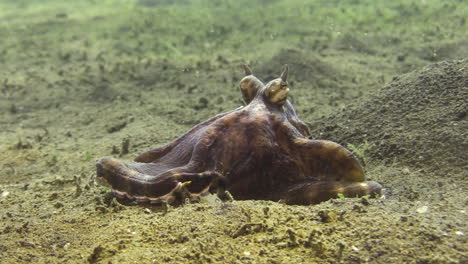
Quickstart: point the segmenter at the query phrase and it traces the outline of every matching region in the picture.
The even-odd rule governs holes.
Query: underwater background
[[[468,1],[412,0],[404,1],[358,0],[343,1],[331,0],[236,0],[86,0],[72,1],[46,0],[0,0],[0,263],[372,263],[468,263],[467,229],[468,109]],[[311,206],[290,206],[271,201],[205,202],[174,207],[147,207],[122,205],[111,195],[110,190],[95,183],[95,161],[106,155],[130,161],[139,153],[170,142],[196,124],[214,115],[244,105],[237,85],[243,76],[242,63],[248,64],[256,76],[265,81],[278,77],[284,64],[288,64],[291,100],[300,118],[310,127],[313,138],[331,140],[348,147],[363,161],[368,178],[384,185],[384,197],[380,199],[336,199]]]

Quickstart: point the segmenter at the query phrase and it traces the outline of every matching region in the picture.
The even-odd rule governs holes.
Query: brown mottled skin
[[[287,99],[289,90],[287,80],[288,68],[285,69],[279,78],[271,81],[265,85],[253,75],[250,69],[244,65],[246,76],[240,81],[240,87],[243,98],[247,105],[226,113],[219,114],[197,125],[170,144],[142,153],[135,158],[134,162],[126,163],[110,157],[105,157],[97,162],[97,179],[111,187],[116,195],[141,202],[162,203],[181,203],[186,199],[197,201],[201,195],[215,191],[224,198],[226,188],[235,199],[258,199],[282,201],[288,204],[310,204],[317,203],[336,197],[340,193],[347,197],[352,197],[368,195],[375,196],[381,193],[381,185],[375,182],[366,182],[363,170],[359,162],[350,151],[338,144],[330,141],[309,139],[310,133],[307,127],[298,117],[292,105]]]

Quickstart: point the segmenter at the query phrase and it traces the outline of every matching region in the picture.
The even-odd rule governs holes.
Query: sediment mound
[[[429,168],[434,171],[447,172],[451,171],[455,173],[466,170],[468,163],[468,116],[468,60],[455,60],[441,62],[430,65],[419,70],[396,77],[387,85],[363,101],[350,105],[341,112],[313,125],[313,133],[316,137],[330,139],[344,144],[349,143],[357,145],[369,142],[368,160],[382,160],[388,164],[396,161],[401,164],[421,168]]]

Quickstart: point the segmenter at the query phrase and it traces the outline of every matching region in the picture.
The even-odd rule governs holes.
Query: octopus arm
[[[227,115],[231,113],[240,109],[240,108],[231,111],[219,114],[197,125],[192,128],[187,132],[170,143],[166,145],[159,147],[153,149],[142,153],[137,156],[134,160],[135,162],[150,163],[155,162],[156,160],[161,158],[170,152],[174,150],[174,148],[182,143],[186,142],[201,130]]]
[[[291,183],[281,195],[282,201],[288,204],[313,204],[322,202],[337,197],[339,193],[346,197],[359,197],[367,195],[374,197],[381,194],[382,185],[372,181],[365,181],[364,171],[358,160],[349,150],[338,144],[330,141],[322,140],[311,140],[303,138],[299,138],[294,141],[300,166],[303,170],[304,178]]]
[[[183,202],[185,199],[196,200],[203,194],[215,189],[221,194],[227,184],[225,178],[218,172],[214,170],[213,163],[207,163],[207,157],[210,156],[211,147],[218,137],[214,136],[219,133],[220,126],[215,123],[230,112],[216,116],[196,126],[170,144],[141,154],[132,162],[127,163],[110,157],[104,157],[97,162],[97,175],[98,181],[111,187],[117,196],[139,201],[148,201],[154,203],[164,202],[173,203]]]
[[[284,106],[283,105],[284,109],[286,116],[286,117],[291,124],[301,133],[303,137],[307,137],[307,138],[311,136],[309,129],[306,124],[299,119],[293,106],[292,103],[287,100]]]
[[[135,162],[126,163],[110,157],[105,157],[97,162],[97,178],[99,182],[110,187],[116,196],[130,200],[134,200],[139,202],[162,203],[176,204],[181,203],[188,199],[191,201],[197,201],[199,197],[209,192],[211,188],[215,189],[221,194],[224,190],[226,186],[226,182],[224,178],[220,173],[213,171],[199,171],[199,166],[190,161],[186,166],[174,167],[169,164],[154,164]]]
[[[336,143],[325,140],[311,140],[303,138],[298,138],[294,140],[294,148],[297,152],[297,155],[306,176],[310,178],[328,180],[359,182],[364,181],[365,177],[363,168],[355,156],[348,150],[344,147]]]
[[[318,181],[310,179],[293,184],[282,194],[281,201],[287,204],[305,205],[312,204],[316,204],[333,198],[337,198],[339,193],[345,197],[360,197],[368,195],[371,197],[376,197],[380,195],[382,186],[376,182],[371,181],[363,182],[330,181]]]

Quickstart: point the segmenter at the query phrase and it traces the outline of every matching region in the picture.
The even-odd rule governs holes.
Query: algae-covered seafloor
[[[233,1],[151,1],[1,1],[0,9],[0,263],[404,263],[468,263],[467,231],[468,67],[467,2],[463,1],[416,0],[412,1],[299,1],[293,0]],[[368,178],[379,182],[385,187],[385,199],[337,199],[312,206],[290,206],[268,201],[207,202],[167,208],[120,205],[105,188],[94,184],[95,160],[109,154],[128,161],[141,152],[170,141],[204,119],[243,105],[237,84],[243,74],[238,64],[247,62],[258,77],[267,80],[278,75],[283,64],[290,64],[291,95],[299,116],[309,125],[315,138],[333,140],[351,148],[366,165]]]

